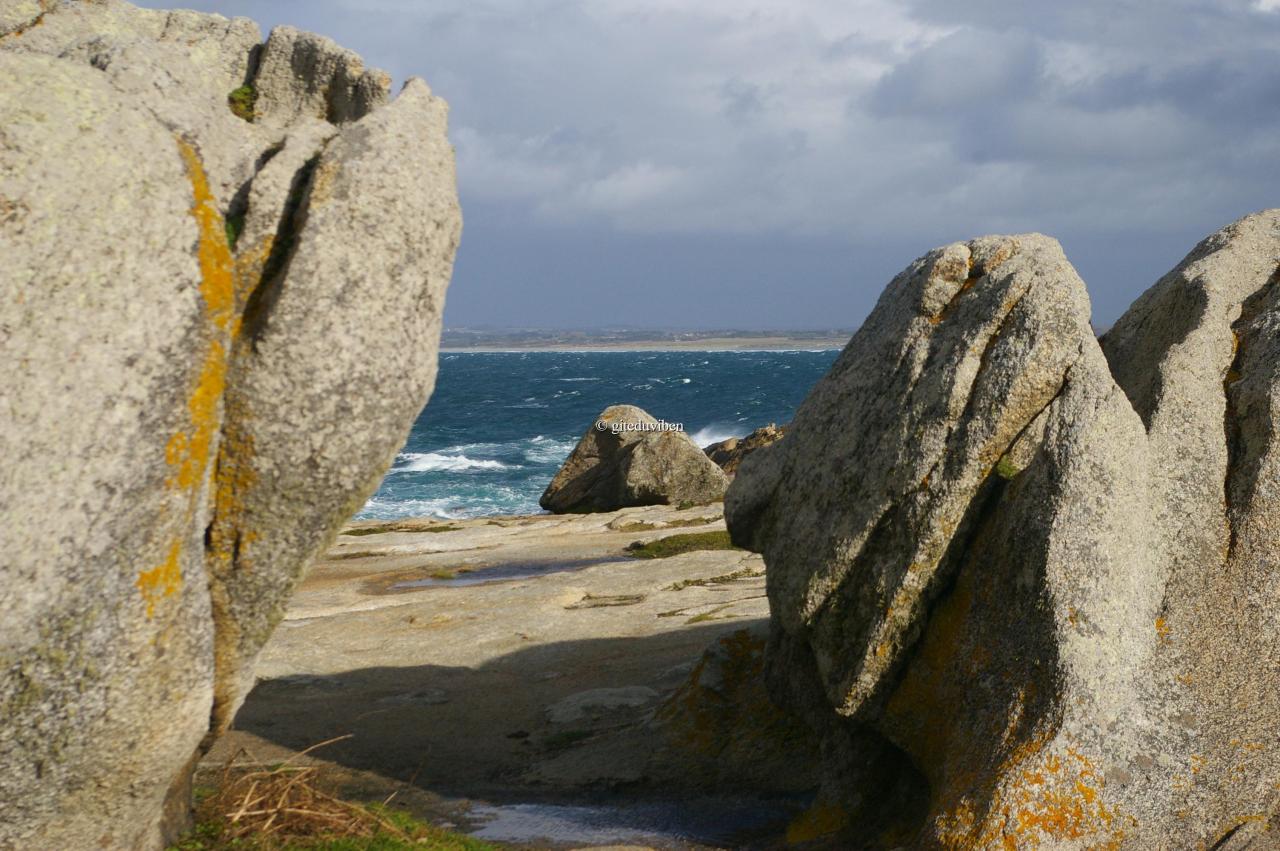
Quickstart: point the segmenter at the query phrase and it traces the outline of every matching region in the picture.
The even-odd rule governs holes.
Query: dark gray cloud
[[[1275,175],[1280,155],[1280,2],[1236,0],[1085,0],[1073,3],[1008,0],[776,0],[772,2],[645,0],[287,0],[196,3],[201,8],[324,32],[398,76],[420,75],[449,100],[467,223],[447,319],[453,324],[716,326],[821,326],[857,324],[894,271],[934,244],[990,232],[1043,231],[1059,237],[1091,287],[1097,320],[1107,323],[1199,237],[1247,211],[1279,203]]]

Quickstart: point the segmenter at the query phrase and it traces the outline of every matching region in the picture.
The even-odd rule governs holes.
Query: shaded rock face
[[[649,505],[705,504],[722,498],[728,483],[724,474],[683,431],[659,430],[660,422],[639,408],[627,405],[617,405],[606,409],[589,428],[540,498],[540,506],[555,513],[611,511],[626,507]]]
[[[734,476],[743,459],[752,452],[781,440],[787,429],[772,423],[754,430],[743,438],[732,437],[705,447],[704,451],[711,460],[721,467],[727,476]]]
[[[444,105],[418,80],[385,106],[374,96],[332,116],[267,125],[242,121],[228,109],[228,91],[252,79],[261,36],[252,21],[186,12],[157,12],[109,2],[6,5],[0,42],[0,244],[3,254],[0,356],[9,367],[0,422],[1,479],[0,646],[0,848],[156,848],[186,819],[188,770],[201,744],[229,722],[252,680],[253,663],[306,564],[375,487],[433,387],[442,303],[461,226]],[[321,84],[301,76],[293,86],[308,91]]]
[[[1206,240],[1133,306],[1101,343],[1092,336],[1085,288],[1053,240],[1037,235],[991,237],[934,250],[894,278],[865,324],[800,408],[785,441],[746,458],[726,498],[726,517],[735,542],[764,553],[772,615],[767,675],[774,698],[803,714],[823,735],[828,799],[844,808],[850,841],[876,846],[1102,848],[1247,847],[1274,817],[1280,780],[1280,743],[1273,726],[1280,708],[1277,474],[1273,464],[1280,211],[1247,217]]]
[[[690,788],[713,788],[732,791],[806,793],[819,786],[818,743],[810,728],[797,718],[781,712],[769,698],[763,681],[764,653],[768,636],[767,622],[733,632],[716,640],[695,664],[686,681],[658,706],[649,727],[662,736],[665,747],[655,749],[649,769],[656,777],[668,777]]]

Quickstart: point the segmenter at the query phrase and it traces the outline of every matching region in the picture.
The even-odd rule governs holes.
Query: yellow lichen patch
[[[1000,844],[1020,848],[1032,848],[1067,840],[1087,840],[1091,848],[1117,848],[1124,836],[1115,813],[1103,803],[1101,792],[1103,784],[1089,759],[1068,745],[1065,755],[1053,752],[1033,756],[1020,770],[1011,772],[1013,780],[997,789],[985,822],[974,844],[978,847],[993,847]]]
[[[220,405],[225,390],[229,337],[235,315],[235,273],[224,225],[198,155],[189,142],[177,137],[176,142],[192,188],[191,214],[197,225],[197,253],[204,318],[209,327],[209,341],[187,399],[187,425],[171,435],[165,446],[165,460],[170,469],[165,485],[186,496],[186,514],[181,528],[188,528],[193,520],[220,424]],[[170,543],[168,558],[161,565],[142,572],[136,582],[146,604],[147,616],[152,618],[158,601],[175,593],[182,584],[181,561],[183,538],[182,532]]]
[[[166,461],[174,471],[167,481],[170,486],[183,490],[194,488],[202,481],[209,459],[211,446],[218,426],[218,406],[225,388],[226,357],[225,350],[221,343],[215,340],[210,348],[195,386],[188,398],[188,407],[192,428],[188,431],[179,431],[172,435],[166,447]]]
[[[1163,617],[1157,617],[1155,621],[1155,629],[1160,643],[1164,644],[1169,642],[1170,629],[1166,621]]]
[[[147,617],[152,617],[157,603],[162,599],[176,593],[181,585],[181,568],[180,564],[181,550],[180,542],[175,541],[171,546],[166,560],[159,565],[140,574],[136,583],[146,604]]]
[[[189,143],[179,138],[176,143],[186,165],[193,192],[193,205],[190,212],[197,222],[199,238],[197,251],[201,274],[200,290],[205,302],[206,317],[220,330],[229,331],[234,316],[235,300],[235,266],[227,241],[225,223],[217,208],[216,201],[210,190],[208,180],[197,153]]]

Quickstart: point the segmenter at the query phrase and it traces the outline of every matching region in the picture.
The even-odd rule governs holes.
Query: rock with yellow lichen
[[[444,104],[417,80],[390,103],[365,86],[336,112],[249,123],[230,111],[227,92],[255,82],[263,47],[253,22],[187,12],[157,12],[109,0],[92,3],[5,3],[0,18],[0,278],[0,354],[7,366],[0,431],[0,502],[6,521],[0,529],[0,667],[0,848],[155,848],[187,819],[189,765],[242,701],[254,660],[308,561],[376,485],[432,388],[443,299],[461,226]],[[333,87],[300,67],[291,79],[277,67],[258,104]],[[354,66],[349,55],[330,42],[290,31],[284,41],[306,43],[319,68]]]
[[[1056,243],[1042,236],[991,237],[937,249],[893,280],[866,323],[798,411],[786,440],[746,458],[726,498],[726,517],[735,541],[765,554],[773,624],[766,673],[775,700],[801,713],[822,734],[827,783],[815,814],[840,810],[841,818],[811,818],[858,847],[1019,848],[1245,848],[1267,841],[1280,787],[1280,743],[1272,729],[1280,707],[1280,596],[1277,463],[1273,455],[1278,393],[1280,211],[1249,216],[1208,239],[1136,303],[1100,343],[1090,331],[1088,295]]]

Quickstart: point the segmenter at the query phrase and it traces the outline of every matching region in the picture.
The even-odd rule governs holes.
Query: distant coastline
[[[636,331],[628,330],[584,331],[445,329],[439,351],[451,353],[478,352],[516,352],[539,351],[555,352],[684,351],[818,351],[844,348],[853,331],[827,330],[809,332],[741,331]]]

